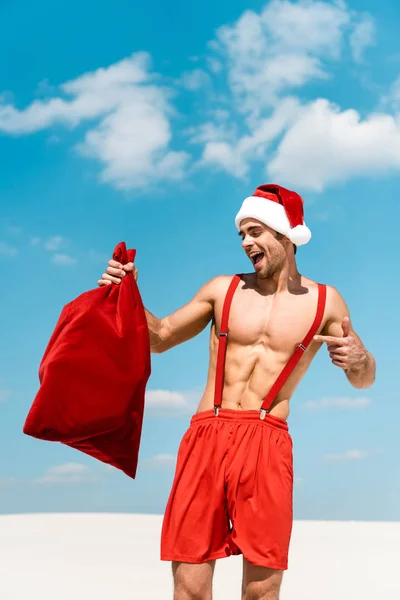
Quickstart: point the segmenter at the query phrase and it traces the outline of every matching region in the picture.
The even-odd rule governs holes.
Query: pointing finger
[[[322,343],[326,343],[338,346],[342,346],[346,344],[347,344],[347,342],[345,338],[341,338],[330,336],[317,335],[313,337],[314,341]]]

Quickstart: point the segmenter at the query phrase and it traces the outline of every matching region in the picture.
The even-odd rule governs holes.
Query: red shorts
[[[267,414],[265,420],[261,420],[259,411],[238,411],[221,408],[217,417],[212,410],[194,415],[180,445],[174,482],[164,517],[161,542],[161,560],[195,563],[201,563],[235,554],[243,554],[248,561],[256,565],[286,571],[293,518],[292,507],[293,477],[292,454],[292,442],[286,421]]]

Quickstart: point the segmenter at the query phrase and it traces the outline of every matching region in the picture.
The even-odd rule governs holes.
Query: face
[[[266,279],[281,271],[285,263],[286,257],[286,252],[282,236],[256,219],[244,219],[241,223],[239,234],[242,240],[242,245],[247,255],[253,264],[257,277],[261,279]]]

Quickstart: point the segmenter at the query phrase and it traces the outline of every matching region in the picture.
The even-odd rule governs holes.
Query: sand
[[[12,515],[0,516],[0,600],[7,600],[163,600],[172,600],[172,583],[169,564],[159,561],[159,537],[162,517],[157,515],[109,514],[45,514],[41,515]],[[289,570],[285,575],[281,600],[400,600],[400,580],[397,571],[400,554],[400,523],[326,522],[297,521],[294,525]],[[215,575],[214,600],[240,600],[241,557],[230,557],[218,561]]]

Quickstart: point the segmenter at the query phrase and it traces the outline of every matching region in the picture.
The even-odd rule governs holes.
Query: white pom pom
[[[309,228],[305,225],[298,225],[292,229],[289,233],[288,237],[292,243],[296,245],[296,246],[300,246],[304,245],[310,241],[311,237],[311,232]]]

